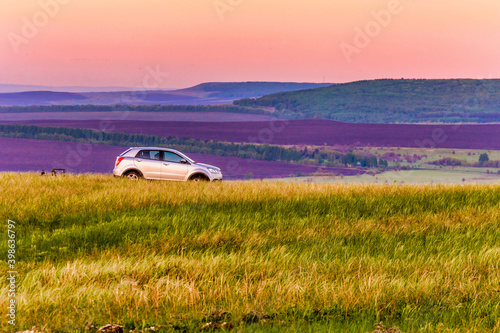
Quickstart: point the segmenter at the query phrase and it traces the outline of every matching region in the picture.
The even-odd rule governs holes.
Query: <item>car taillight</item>
[[[115,167],[117,167],[124,158],[125,157],[118,157],[116,161]]]

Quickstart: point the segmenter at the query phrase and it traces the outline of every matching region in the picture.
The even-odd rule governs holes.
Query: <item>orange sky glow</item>
[[[209,81],[256,81],[341,82],[379,78],[500,78],[500,0],[199,0],[0,0],[0,83],[66,86],[111,86],[144,87],[144,79],[152,69],[162,72],[152,88],[182,88]]]

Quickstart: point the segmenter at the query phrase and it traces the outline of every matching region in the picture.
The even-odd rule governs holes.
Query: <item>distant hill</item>
[[[204,83],[190,88],[174,90],[144,91],[122,91],[100,92],[85,92],[77,93],[46,91],[30,91],[22,92],[0,93],[0,105],[4,106],[53,105],[82,105],[86,104],[103,105],[128,104],[143,105],[151,104],[172,105],[203,105],[230,104],[236,99],[259,97],[277,92],[292,91],[323,87],[331,84],[301,83],[258,82],[215,83]]]
[[[83,102],[88,98],[81,94],[64,92],[40,91],[29,91],[31,92],[8,93],[4,93],[0,94],[0,105],[17,105],[21,106],[36,105],[65,104],[69,102],[76,104],[75,101]]]
[[[235,105],[251,107],[271,107],[275,110],[274,115],[289,118],[324,118],[347,122],[368,123],[425,122],[500,122],[500,80],[496,79],[486,80],[462,79],[432,80],[399,80],[385,79],[383,80],[361,81],[335,85],[308,90],[277,93],[254,99],[250,98],[234,101]]]
[[[236,82],[226,83],[221,82],[217,83],[205,83],[189,88],[175,91],[178,93],[193,93],[196,95],[211,98],[233,99],[237,98],[254,97],[261,96],[281,92],[302,90],[330,86],[332,83],[302,83],[280,82]]]
[[[134,88],[119,86],[53,86],[31,85],[7,84],[0,84],[0,93],[15,93],[19,92],[40,91],[65,92],[79,93],[90,92],[110,92],[123,91],[142,90],[146,90],[142,88]]]

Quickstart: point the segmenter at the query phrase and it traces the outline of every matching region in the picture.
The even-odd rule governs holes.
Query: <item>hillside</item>
[[[164,91],[125,91],[72,93],[48,91],[30,91],[22,92],[0,93],[0,105],[4,106],[55,105],[83,105],[87,104],[104,105],[126,104],[145,105],[151,104],[172,105],[201,105],[230,104],[236,99],[255,97],[259,97],[269,94],[280,92],[316,88],[330,85],[329,83],[323,84],[310,83],[250,82],[214,82],[212,83],[204,83],[190,88]]]
[[[257,107],[274,107],[277,114],[287,118],[324,118],[348,122],[381,123],[406,122],[500,122],[500,80],[483,80],[461,79],[437,80],[386,80],[361,81],[293,92],[286,92],[273,94],[254,99],[244,99],[233,102],[235,105]]]

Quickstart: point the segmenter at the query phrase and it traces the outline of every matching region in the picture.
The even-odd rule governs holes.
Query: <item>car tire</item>
[[[195,182],[202,181],[209,181],[209,180],[206,176],[199,174],[197,174],[193,176],[189,179],[192,181],[197,181]]]
[[[123,176],[130,180],[138,180],[143,177],[141,175],[139,172],[132,170],[133,171],[129,171]]]

